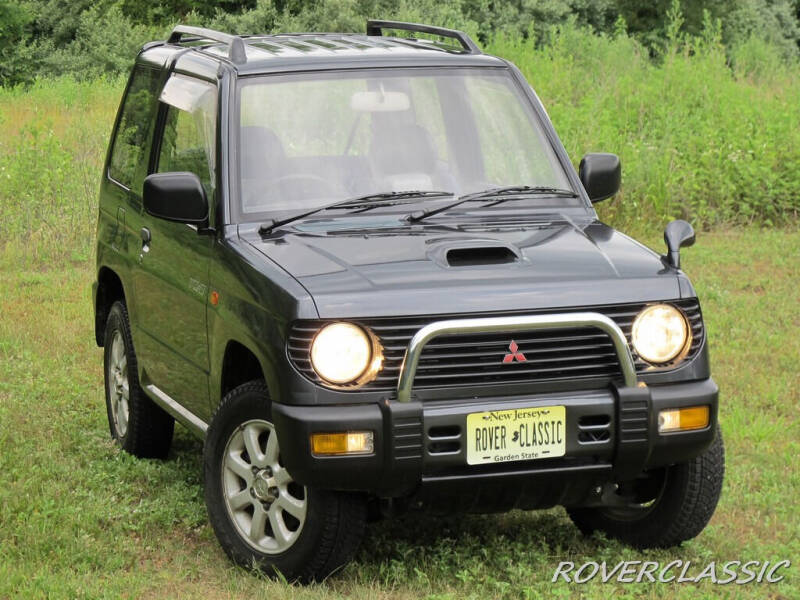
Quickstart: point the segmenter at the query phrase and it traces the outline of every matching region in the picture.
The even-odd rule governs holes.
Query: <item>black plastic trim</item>
[[[543,394],[515,400],[501,397],[430,403],[385,401],[376,403],[323,406],[291,406],[273,402],[272,415],[278,432],[284,463],[299,483],[321,488],[367,492],[382,497],[418,497],[424,502],[431,502],[437,494],[444,497],[471,484],[489,485],[485,496],[474,493],[482,499],[467,503],[465,510],[495,510],[494,500],[499,498],[498,511],[513,506],[535,508],[557,504],[580,505],[604,483],[629,479],[647,469],[689,460],[702,452],[713,439],[716,424],[718,388],[711,378],[702,381],[661,386],[598,390],[582,393]],[[538,405],[561,404],[567,407],[566,455],[560,458],[471,466],[466,464],[464,442],[466,415],[472,412]],[[375,453],[365,456],[314,457],[309,450],[309,435],[316,431],[342,431],[365,430],[374,431]],[[658,433],[657,415],[661,409],[709,404],[711,420],[707,429],[663,435]],[[589,416],[589,423],[607,425],[608,439],[592,445],[579,442],[581,418]],[[438,435],[461,446],[456,452],[431,452],[429,444]],[[536,490],[545,480],[552,489]]]
[[[368,36],[382,36],[382,29],[391,29],[405,31],[424,33],[457,40],[465,51],[470,54],[482,54],[482,52],[475,42],[465,33],[461,31],[427,25],[414,23],[394,21],[378,20],[367,20],[366,32]]]

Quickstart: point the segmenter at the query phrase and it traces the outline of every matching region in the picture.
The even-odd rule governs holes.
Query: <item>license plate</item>
[[[547,406],[475,413],[467,414],[467,463],[471,465],[517,461],[559,457],[565,455],[566,419],[565,406]]]

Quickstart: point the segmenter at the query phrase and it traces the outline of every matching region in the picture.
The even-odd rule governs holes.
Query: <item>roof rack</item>
[[[166,43],[175,44],[182,43],[184,35],[189,36],[196,40],[200,40],[204,39],[223,43],[229,45],[229,52],[228,57],[234,64],[244,64],[247,60],[244,41],[241,37],[205,28],[182,25],[178,25],[173,29]]]
[[[482,54],[482,52],[475,42],[465,33],[461,31],[438,27],[420,24],[396,21],[374,20],[367,20],[367,36],[381,36],[384,29],[390,29],[414,32],[425,33],[453,39],[459,42],[463,49],[470,54]]]

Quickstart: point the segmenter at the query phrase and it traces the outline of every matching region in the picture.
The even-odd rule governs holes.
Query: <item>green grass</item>
[[[800,523],[796,511],[800,491],[799,440],[800,377],[798,370],[800,315],[797,287],[800,276],[800,234],[796,232],[734,231],[699,236],[697,246],[684,251],[684,266],[698,287],[708,328],[714,375],[721,388],[721,420],[727,447],[728,469],[721,503],[708,528],[698,538],[675,550],[639,552],[599,536],[583,539],[560,508],[541,512],[447,518],[412,516],[373,525],[355,562],[326,583],[303,589],[260,579],[231,566],[218,546],[206,518],[201,489],[201,444],[180,427],[168,461],[138,460],[120,451],[110,440],[103,401],[101,351],[94,346],[89,289],[92,273],[85,264],[64,267],[0,268],[0,525],[0,597],[261,598],[522,598],[579,597],[591,598],[798,597],[797,564],[781,584],[734,586],[629,584],[551,585],[550,579],[558,561],[687,560],[705,564],[711,560],[796,560],[800,552]]]

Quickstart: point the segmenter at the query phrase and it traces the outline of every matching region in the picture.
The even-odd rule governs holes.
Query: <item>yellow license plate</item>
[[[517,461],[559,457],[565,455],[566,419],[565,406],[548,406],[546,407],[532,407],[507,410],[472,413],[467,415],[467,463],[471,465]]]

